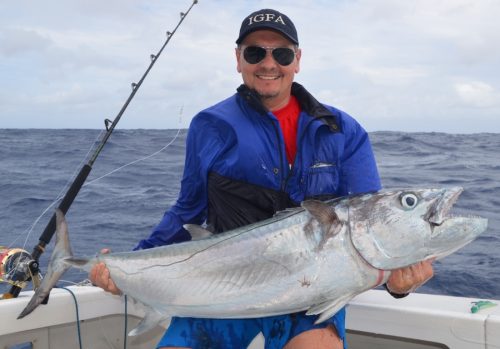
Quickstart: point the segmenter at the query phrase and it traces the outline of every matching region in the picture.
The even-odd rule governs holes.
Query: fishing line
[[[90,173],[95,162],[124,113],[161,54],[195,4],[197,4],[199,0],[193,0],[186,12],[180,12],[180,20],[172,31],[166,31],[167,38],[157,53],[150,55],[150,63],[137,83],[132,83],[132,91],[113,120],[107,119],[104,121],[106,130],[96,148],[87,161],[80,170],[58,206],[62,213],[66,214]],[[31,255],[33,263],[32,266],[36,266],[36,275],[40,274],[38,268],[38,262],[40,257],[44,252],[46,247],[52,238],[56,230],[56,215],[54,213],[39,238],[38,244],[33,249]],[[2,299],[9,298],[16,298],[21,291],[22,287],[13,286],[10,291],[2,296]],[[30,281],[30,275],[26,274],[24,276],[26,281]],[[53,206],[52,203],[45,212]]]
[[[72,181],[76,177],[79,170],[85,162],[89,159],[93,149],[96,147],[96,144],[104,132],[102,129],[85,155],[75,169],[75,170],[54,200],[35,220],[34,222],[28,230],[18,236],[9,246],[10,249],[13,245],[19,238],[25,234],[27,234],[23,246],[24,250],[28,242],[30,236],[34,228],[41,218],[55,205],[64,197],[64,194],[70,186]]]
[[[130,162],[113,170],[102,176],[84,184],[83,186],[89,185],[94,183],[102,179],[127,167],[140,162],[148,159],[160,153],[166,149],[175,142],[178,137],[180,133],[181,129],[179,128],[176,133],[173,139],[163,147],[159,150],[149,155],[139,159]],[[24,250],[28,242],[30,236],[33,230],[42,217],[55,205],[62,199],[62,194],[68,186],[71,180],[71,178],[63,188],[58,196],[38,217],[31,226],[28,231],[21,234],[8,246],[9,250],[19,238],[25,234],[27,234],[23,246]],[[21,286],[6,280],[0,278],[0,282],[6,282],[14,286]],[[87,153],[87,154],[82,162],[88,157],[95,145],[92,145]],[[19,263],[12,272],[18,272],[22,267]],[[182,108],[181,106],[180,114],[182,115]],[[73,175],[74,176],[78,170],[76,170]],[[101,136],[99,134],[98,138]],[[72,283],[67,281],[65,282]]]
[[[58,283],[60,282],[68,284],[74,286],[83,286],[90,285],[90,281],[87,283],[88,280],[83,280],[79,282],[75,282],[70,280],[59,279],[58,282]]]
[[[95,146],[95,144],[90,147],[90,148],[87,154],[76,168],[73,174],[67,182],[56,198],[35,220],[28,230],[18,236],[8,247],[11,248],[19,238],[25,234],[27,234],[23,246],[23,250],[28,242],[30,236],[35,227],[43,216],[55,205],[63,198],[65,192],[69,186],[72,180],[71,179],[75,177],[78,170],[85,161],[89,158],[91,153]],[[127,167],[132,165],[146,160],[153,157],[162,152],[175,142],[181,132],[181,128],[178,128],[176,133],[173,139],[163,147],[149,155],[132,161],[109,172],[99,177],[84,184],[82,187],[85,187],[94,183]],[[105,131],[101,131],[96,140],[101,137],[101,134]],[[180,112],[182,115],[182,107]]]
[[[144,161],[160,153],[170,146],[170,145],[174,143],[180,133],[181,129],[179,128],[177,131],[176,135],[174,137],[169,143],[159,150],[149,155],[142,158],[140,158],[129,163],[119,167],[102,176],[95,179],[84,184],[83,187],[84,187],[104,178],[110,175],[123,169],[124,168],[142,161]]]

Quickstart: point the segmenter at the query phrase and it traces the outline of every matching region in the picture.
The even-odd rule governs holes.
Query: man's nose
[[[279,64],[275,61],[275,60],[272,54],[272,49],[266,49],[266,54],[264,58],[261,62],[262,65],[269,66],[275,66]]]

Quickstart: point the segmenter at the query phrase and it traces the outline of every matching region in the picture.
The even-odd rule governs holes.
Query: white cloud
[[[500,63],[500,20],[500,2],[489,0],[415,0],[411,1],[385,0],[330,1],[326,0],[258,0],[254,1],[200,0],[171,41],[137,94],[120,126],[127,127],[178,127],[166,115],[177,114],[180,106],[184,106],[184,126],[189,125],[189,118],[198,111],[234,93],[241,80],[235,69],[234,44],[243,17],[255,10],[267,7],[279,9],[288,14],[296,23],[303,52],[301,70],[296,79],[324,102],[338,106],[355,116],[370,130],[392,129],[438,131],[450,129],[450,118],[461,120],[465,132],[472,129],[468,124],[480,125],[486,131],[500,132],[499,75],[495,73]],[[69,2],[17,0],[3,3],[0,13],[0,71],[4,88],[0,90],[0,127],[46,127],[54,124],[69,127],[101,127],[103,118],[116,114],[130,92],[130,83],[139,79],[149,63],[149,55],[157,51],[165,39],[165,32],[174,28],[181,12],[191,4],[191,0],[77,0]]]
[[[0,42],[2,43],[0,46],[0,55],[11,56],[46,50],[52,43],[50,39],[33,30],[21,28],[3,28],[0,32]]]
[[[474,81],[468,82],[457,83],[454,87],[459,97],[467,104],[473,107],[482,108],[491,107],[500,105],[500,93],[494,89],[491,85],[480,81]]]
[[[426,76],[424,69],[418,68],[390,67],[381,67],[359,66],[352,66],[351,68],[353,72],[369,79],[374,84],[382,86],[400,86],[412,84],[417,79]]]

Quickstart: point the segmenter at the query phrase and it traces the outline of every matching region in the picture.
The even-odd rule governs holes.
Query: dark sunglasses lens
[[[267,52],[265,48],[260,47],[256,46],[247,46],[243,52],[244,58],[248,63],[253,64],[257,64],[265,58]],[[281,65],[286,66],[292,63],[295,57],[295,53],[292,49],[288,48],[275,48],[272,52],[273,57],[277,63]]]
[[[277,48],[272,51],[272,53],[274,58],[280,65],[285,66],[286,66],[292,63],[294,59],[295,55],[294,51],[292,49],[288,48]]]
[[[243,53],[246,61],[251,64],[256,64],[263,60],[264,59],[266,55],[266,51],[264,48],[255,46],[250,46],[245,48]]]

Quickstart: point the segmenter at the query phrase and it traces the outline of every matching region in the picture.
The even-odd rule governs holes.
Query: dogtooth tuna
[[[334,314],[356,295],[387,282],[392,270],[408,266],[423,260],[438,259],[450,254],[472,241],[487,228],[487,220],[482,217],[449,215],[449,211],[462,191],[462,187],[446,189],[413,189],[391,190],[340,198],[324,202],[313,200],[304,201],[299,208],[287,209],[266,220],[219,234],[212,234],[200,226],[188,225],[184,227],[193,235],[191,241],[145,250],[97,255],[91,258],[74,258],[69,244],[67,225],[63,213],[57,211],[57,238],[46,276],[19,318],[28,315],[44,300],[63,273],[72,266],[89,271],[96,263],[105,262],[113,280],[123,293],[146,306],[146,316],[130,334],[135,335],[147,331],[168,317],[177,316],[220,318],[240,318],[259,317],[306,311],[310,315],[320,314],[317,322],[323,321]]]

